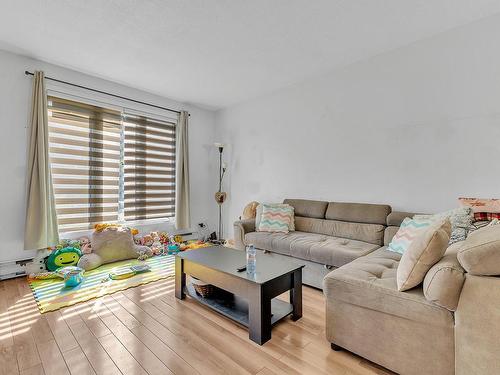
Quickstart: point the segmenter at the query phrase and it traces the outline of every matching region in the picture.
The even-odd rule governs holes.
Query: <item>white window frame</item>
[[[171,122],[177,124],[179,115],[175,115],[171,112],[117,98],[103,94],[95,93],[90,94],[88,90],[62,84],[57,82],[46,81],[46,92],[47,96],[53,96],[97,106],[107,108],[121,112],[136,115],[142,115],[162,121]],[[163,224],[169,224],[173,225],[175,222],[175,216],[167,218],[155,218],[129,221],[125,221],[124,216],[124,200],[122,194],[124,194],[124,180],[122,171],[123,165],[121,162],[120,173],[120,193],[118,213],[118,223],[130,226],[143,226]],[[67,234],[74,233],[89,232],[87,231],[77,231],[73,232],[65,232],[64,235],[68,238]]]

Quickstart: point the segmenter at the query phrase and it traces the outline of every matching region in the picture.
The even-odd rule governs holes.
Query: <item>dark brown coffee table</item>
[[[305,265],[298,265],[289,261],[285,257],[277,259],[257,250],[257,262],[255,274],[251,275],[245,271],[237,273],[237,268],[246,264],[246,252],[221,246],[215,246],[207,248],[193,250],[180,253],[176,256],[175,273],[175,294],[178,299],[185,298],[186,293],[201,303],[248,328],[250,339],[261,345],[270,339],[272,325],[290,314],[293,321],[302,317],[302,269]],[[196,294],[192,286],[186,284],[186,273],[228,292],[229,297],[204,298]],[[290,303],[274,298],[286,291],[290,291]]]

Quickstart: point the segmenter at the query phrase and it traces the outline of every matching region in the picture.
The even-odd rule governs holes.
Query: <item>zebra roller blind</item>
[[[124,114],[124,123],[124,215],[126,221],[173,217],[175,213],[175,124],[151,119],[140,116]]]
[[[147,117],[130,115],[119,111],[55,97],[49,95],[48,102],[49,136],[49,149],[59,228],[60,232],[65,232],[90,229],[97,223],[106,222],[117,222],[175,217],[175,123],[158,120]]]

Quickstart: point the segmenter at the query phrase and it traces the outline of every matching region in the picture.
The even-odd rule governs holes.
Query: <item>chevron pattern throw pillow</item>
[[[289,228],[290,223],[294,218],[294,211],[292,207],[279,206],[267,205],[263,205],[262,210],[262,214],[258,229],[258,231],[271,232],[278,232],[289,233]]]
[[[405,218],[402,223],[398,231],[394,236],[387,249],[391,251],[396,252],[402,254],[407,250],[413,240],[425,231],[435,220],[429,218],[421,219],[417,219]]]

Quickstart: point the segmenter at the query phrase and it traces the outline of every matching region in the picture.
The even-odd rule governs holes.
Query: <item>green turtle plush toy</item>
[[[46,266],[48,271],[54,271],[61,267],[72,266],[76,266],[82,254],[80,250],[74,247],[64,247],[66,248],[59,249],[52,252],[48,257],[46,261]]]

